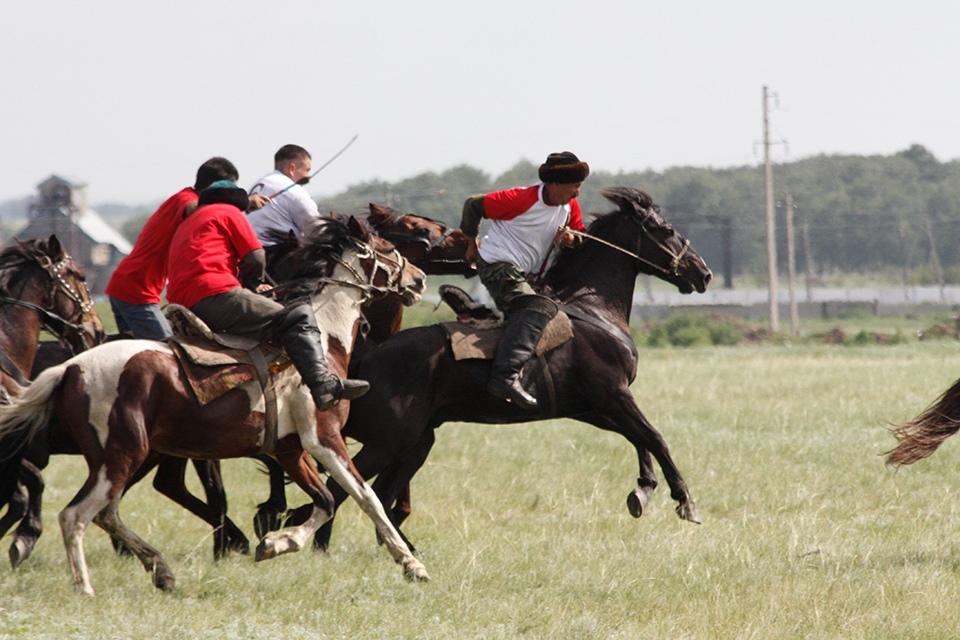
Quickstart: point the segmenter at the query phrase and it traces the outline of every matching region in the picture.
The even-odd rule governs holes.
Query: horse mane
[[[660,227],[670,227],[660,215],[659,208],[647,192],[631,187],[610,187],[602,190],[600,194],[618,206],[618,209],[602,214],[596,214],[586,231],[590,235],[610,240],[610,230],[619,223],[621,215],[633,215],[644,221],[649,221]],[[545,275],[545,283],[558,290],[563,284],[571,281],[572,275],[579,272],[579,266],[589,248],[587,243],[581,243],[580,246],[562,249],[554,262]]]
[[[326,217],[320,219],[300,237],[289,234],[280,234],[277,244],[285,248],[281,250],[286,270],[283,283],[276,287],[278,297],[289,299],[309,295],[317,289],[319,280],[329,277],[338,263],[337,261],[345,250],[356,245],[346,222],[338,218]]]
[[[0,253],[0,292],[8,292],[15,279],[20,280],[14,272],[25,264],[35,261],[37,255],[47,255],[46,244],[40,239],[34,238],[20,241],[3,249]]]

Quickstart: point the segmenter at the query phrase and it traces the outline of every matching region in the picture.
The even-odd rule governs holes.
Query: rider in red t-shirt
[[[284,348],[312,395],[317,409],[323,411],[339,399],[355,399],[370,389],[368,382],[341,378],[329,371],[313,309],[307,301],[296,302],[287,307],[258,293],[264,289],[265,257],[264,250],[243,213],[248,207],[248,194],[232,182],[224,180],[212,184],[200,193],[198,208],[175,232],[170,245],[168,301],[188,307],[215,332],[248,335],[263,340],[274,336]]]
[[[217,180],[238,178],[237,169],[228,159],[214,156],[198,167],[194,187],[187,187],[168,198],[151,216],[141,231],[130,254],[123,258],[112,274],[106,290],[120,332],[139,338],[161,340],[173,334],[160,309],[161,295],[167,280],[168,256],[171,239],[180,223],[196,209],[199,192]]]

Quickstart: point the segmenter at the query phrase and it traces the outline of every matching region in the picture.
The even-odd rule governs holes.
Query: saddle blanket
[[[440,323],[448,337],[455,360],[476,359],[493,359],[497,345],[503,332],[502,326],[490,328],[452,321]],[[560,311],[548,324],[535,350],[535,355],[539,356],[569,341],[573,336],[572,322],[564,312]]]
[[[174,352],[182,370],[200,404],[205,405],[233,389],[245,383],[258,380],[257,368],[247,350],[229,349],[199,336],[174,336],[168,341]],[[276,373],[291,363],[282,351],[266,344],[258,347],[262,352],[270,373]]]

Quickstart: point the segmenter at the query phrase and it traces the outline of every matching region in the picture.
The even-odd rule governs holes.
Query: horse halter
[[[319,281],[325,284],[330,284],[358,289],[363,293],[363,302],[399,290],[399,285],[408,260],[402,256],[395,247],[389,256],[374,249],[369,245],[355,239],[356,257],[360,260],[374,259],[374,265],[367,276],[362,274],[352,265],[338,257],[332,259],[343,267],[353,276],[354,281],[342,280],[334,278],[321,278]],[[377,275],[381,271],[387,275],[387,284],[384,286],[374,285]]]
[[[63,277],[73,259],[64,253],[64,258],[54,263],[47,255],[30,255],[34,260],[47,274],[51,280],[51,286],[49,294],[50,305],[52,306],[59,291],[76,304],[76,311],[68,320],[52,311],[30,302],[6,296],[0,297],[0,303],[21,306],[37,311],[42,316],[41,325],[59,338],[61,342],[66,342],[66,334],[68,330],[87,336],[91,344],[96,342],[96,336],[90,334],[82,323],[83,316],[95,308],[85,283],[81,280],[77,289]]]
[[[675,252],[656,238],[646,227],[643,220],[636,221],[644,236],[653,243],[670,258],[669,269],[654,263],[636,254],[603,239],[584,232],[571,229],[567,229],[574,235],[584,238],[588,238],[627,255],[651,267],[657,271],[669,276],[680,277],[679,267],[682,260],[689,250],[690,244],[689,240],[684,238],[683,245],[679,252]]]

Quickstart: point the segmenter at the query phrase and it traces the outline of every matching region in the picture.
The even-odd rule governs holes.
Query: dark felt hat
[[[200,192],[199,197],[198,206],[203,206],[208,204],[221,203],[232,205],[245,212],[249,205],[248,195],[246,191],[239,187],[231,181],[227,180],[219,180],[214,182]]]
[[[588,176],[590,172],[588,164],[579,160],[577,156],[571,152],[565,151],[550,154],[544,163],[540,165],[538,173],[540,180],[546,183],[572,183],[583,182]]]

